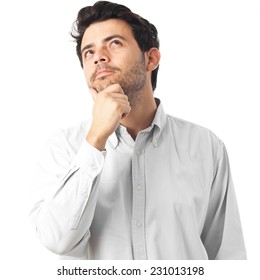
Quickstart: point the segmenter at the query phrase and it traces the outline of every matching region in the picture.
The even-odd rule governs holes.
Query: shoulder
[[[184,146],[188,149],[192,149],[203,152],[204,151],[207,153],[212,153],[216,160],[221,157],[224,147],[224,143],[214,132],[207,128],[195,123],[169,115],[167,115],[166,124],[171,131],[172,135],[174,138],[176,143],[180,143],[180,145]]]
[[[215,137],[218,138],[211,130],[198,124],[170,115],[167,114],[166,117],[167,121],[171,126],[179,131],[188,132],[193,132],[201,134],[206,134],[204,135],[212,134],[214,138]]]

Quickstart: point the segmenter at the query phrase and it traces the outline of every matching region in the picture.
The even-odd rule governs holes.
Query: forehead
[[[108,19],[108,20],[92,23],[85,31],[82,40],[82,44],[91,43],[97,43],[107,37],[113,35],[117,34],[122,36],[128,40],[134,40],[134,38],[132,30],[130,25],[124,21],[119,19]]]

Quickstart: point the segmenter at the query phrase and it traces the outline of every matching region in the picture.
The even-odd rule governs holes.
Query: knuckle
[[[108,98],[110,96],[109,93],[105,92],[103,92],[102,95],[104,98]]]
[[[113,84],[115,90],[117,90],[121,91],[122,89],[120,85],[121,84]]]
[[[111,98],[110,98],[109,102],[110,100],[110,105],[111,105],[113,109],[117,109],[118,107],[118,103],[115,99]]]

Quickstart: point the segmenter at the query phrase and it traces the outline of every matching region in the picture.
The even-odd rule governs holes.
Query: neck
[[[155,100],[152,94],[147,98],[143,98],[139,104],[133,108],[132,109],[128,116],[120,122],[120,124],[126,127],[128,132],[134,140],[136,139],[138,132],[139,132],[150,126],[153,120],[156,113],[157,107],[156,101]]]

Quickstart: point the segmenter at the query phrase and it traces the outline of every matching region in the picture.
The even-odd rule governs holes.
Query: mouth
[[[115,72],[109,69],[104,69],[102,70],[97,72],[95,76],[95,80],[98,79],[103,79],[109,75],[115,74],[113,73]]]

